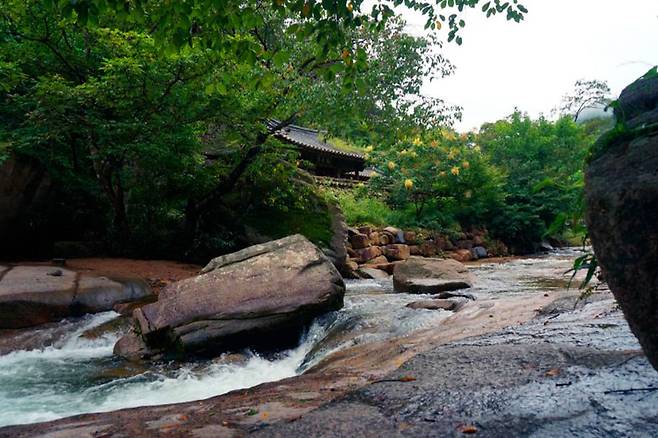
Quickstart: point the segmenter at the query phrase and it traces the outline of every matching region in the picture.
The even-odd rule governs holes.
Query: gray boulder
[[[176,357],[192,354],[213,354],[235,348],[254,347],[276,348],[291,345],[298,340],[301,329],[319,314],[342,308],[345,288],[342,278],[334,266],[318,248],[300,234],[251,247],[241,251],[214,259],[203,269],[201,275],[171,284],[161,292],[158,301],[135,310],[136,329],[118,342],[115,347],[115,354],[133,360],[159,357],[163,355]]]
[[[396,292],[431,294],[442,292],[468,288],[472,287],[474,279],[466,266],[456,260],[431,258],[411,257],[407,261],[400,263],[395,266],[393,276],[394,288]]]
[[[484,258],[488,257],[488,255],[487,251],[484,247],[480,246],[476,246],[471,250],[473,255],[476,259]]]
[[[590,164],[586,173],[587,224],[595,253],[611,290],[619,303],[633,332],[637,337],[651,363],[658,370],[658,150],[658,131],[652,135],[643,136],[611,148]]]
[[[86,276],[67,269],[47,266],[16,266],[0,268],[0,329],[29,327],[61,319],[66,317],[112,310],[116,304],[141,300],[153,293],[146,283],[135,280],[117,281],[103,277]]]

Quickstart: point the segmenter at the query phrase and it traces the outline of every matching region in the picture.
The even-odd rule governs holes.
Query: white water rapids
[[[112,356],[112,348],[121,333],[114,333],[92,340],[80,337],[82,333],[117,317],[117,313],[109,312],[59,323],[58,329],[66,328],[66,335],[48,347],[27,351],[16,351],[0,356],[0,426],[46,421],[82,413],[108,411],[131,407],[193,401],[260,384],[298,375],[332,352],[347,346],[405,335],[416,330],[436,325],[452,313],[443,311],[414,310],[404,307],[410,302],[426,298],[425,296],[392,293],[391,281],[358,280],[348,281],[344,308],[316,320],[303,337],[298,347],[265,358],[247,351],[240,361],[215,361],[161,364],[121,375],[115,371],[124,369],[125,364]],[[479,280],[473,293],[535,293],[556,287],[541,281],[559,280],[575,256],[571,253],[533,259],[519,260],[505,264],[487,264],[471,268]]]

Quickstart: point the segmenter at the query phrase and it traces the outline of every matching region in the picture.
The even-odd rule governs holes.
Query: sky
[[[563,95],[573,89],[574,83],[580,79],[597,79],[607,81],[615,98],[622,89],[658,63],[658,0],[522,0],[529,12],[521,24],[506,21],[503,15],[486,19],[479,9],[465,13],[466,27],[462,32],[464,41],[462,46],[446,42],[442,52],[458,67],[455,74],[448,78],[426,82],[423,94],[441,98],[464,108],[462,121],[456,124],[457,129],[463,131],[479,127],[484,122],[493,121],[506,117],[517,107],[535,117],[543,113],[547,116],[560,102]],[[424,22],[421,16],[407,10],[401,12],[408,23],[409,33],[422,34]]]

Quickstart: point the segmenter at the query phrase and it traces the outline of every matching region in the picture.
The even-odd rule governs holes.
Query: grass
[[[392,225],[393,212],[385,202],[377,198],[364,195],[360,196],[350,191],[339,191],[334,194],[345,216],[347,223],[351,225],[360,225],[365,224],[377,226]]]

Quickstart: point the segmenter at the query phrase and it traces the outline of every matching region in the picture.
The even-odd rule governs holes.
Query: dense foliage
[[[275,118],[281,127],[294,122],[324,129],[344,148],[363,151],[378,176],[355,191],[335,194],[351,222],[387,223],[444,230],[487,228],[495,235],[525,250],[547,235],[560,235],[577,226],[582,183],[581,164],[597,127],[578,125],[566,117],[556,122],[532,120],[517,112],[506,120],[483,126],[479,133],[460,135],[449,128],[461,109],[422,95],[423,82],[452,74],[453,65],[441,55],[442,38],[461,44],[462,12],[477,7],[488,16],[503,13],[509,20],[520,21],[527,10],[517,2],[465,0],[404,3],[426,15],[428,32],[423,38],[409,35],[391,7],[403,3],[398,0],[360,1],[227,1],[193,0],[184,2],[81,0],[75,1],[3,0],[0,15],[0,162],[12,156],[40,163],[52,180],[56,196],[42,216],[48,218],[51,240],[103,240],[114,252],[204,257],[265,238],[301,231],[319,244],[330,240],[326,193],[320,193],[298,165],[298,152],[272,138],[265,122]]]
[[[448,129],[420,131],[417,136],[400,141],[390,147],[369,148],[371,162],[379,174],[370,184],[370,194],[385,202],[394,212],[387,215],[402,226],[414,226],[442,230],[484,228],[519,252],[532,251],[538,243],[549,237],[559,240],[584,236],[582,217],[583,164],[590,146],[605,124],[597,121],[579,125],[569,115],[552,122],[544,118],[533,120],[518,111],[506,119],[483,125],[479,132],[459,135]],[[355,211],[348,201],[343,204],[349,212]]]

